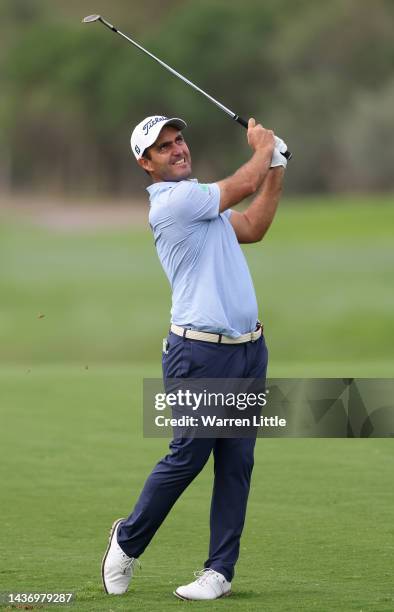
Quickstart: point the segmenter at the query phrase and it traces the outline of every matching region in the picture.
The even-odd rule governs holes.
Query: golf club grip
[[[244,127],[247,129],[248,127],[248,123],[246,120],[239,116],[235,115],[234,118],[234,119]],[[292,154],[288,149],[286,152],[282,153],[281,154],[288,160],[290,160],[292,158]]]

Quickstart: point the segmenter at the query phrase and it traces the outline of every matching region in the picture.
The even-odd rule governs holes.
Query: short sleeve
[[[172,188],[168,200],[168,204],[170,211],[176,220],[185,225],[189,225],[197,222],[213,220],[219,216],[220,190],[216,183],[210,184],[203,184],[193,181],[180,181],[176,186]]]

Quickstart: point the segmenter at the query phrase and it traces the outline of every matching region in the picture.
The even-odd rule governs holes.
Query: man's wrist
[[[256,176],[258,183],[257,187],[259,187],[265,179],[270,167],[271,162],[273,153],[273,150],[271,146],[266,146],[256,150],[252,160],[253,165],[255,170]]]
[[[275,148],[275,144],[264,144],[266,145],[258,146],[256,147],[254,152],[260,154],[265,154],[269,156],[272,155],[273,152]]]

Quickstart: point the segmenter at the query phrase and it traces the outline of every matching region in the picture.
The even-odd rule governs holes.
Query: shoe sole
[[[107,589],[106,586],[104,576],[104,566],[112,541],[113,537],[116,532],[117,528],[120,523],[121,522],[125,520],[124,518],[120,518],[115,521],[112,526],[110,532],[108,545],[102,560],[101,567],[101,574],[103,586],[106,593],[109,594]]]
[[[182,596],[176,591],[174,591],[173,594],[175,596],[181,600],[184,601],[214,601],[212,600],[207,600],[209,599],[203,600],[197,600],[189,598]],[[232,592],[231,593],[231,590],[215,598],[216,599],[218,599],[230,596]]]

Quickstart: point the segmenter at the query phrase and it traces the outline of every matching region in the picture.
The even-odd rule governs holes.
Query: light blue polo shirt
[[[147,188],[150,196],[149,222],[152,229],[159,258],[172,288],[171,322],[184,327],[236,337],[255,329],[257,318],[257,303],[254,289],[248,266],[230,221],[231,210],[219,214],[220,190],[217,184],[200,184],[194,179],[175,182],[157,182]]]

